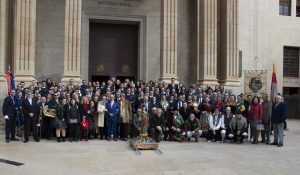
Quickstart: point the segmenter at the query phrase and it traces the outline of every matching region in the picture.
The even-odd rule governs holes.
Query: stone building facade
[[[249,0],[110,0],[0,0],[0,74],[4,73],[10,65],[17,81],[23,81],[40,80],[51,77],[58,81],[67,81],[71,78],[79,81],[84,79],[89,80],[112,76],[131,77],[136,80],[153,81],[163,80],[168,81],[173,77],[186,85],[194,83],[208,84],[213,85],[219,83],[232,88],[238,93],[243,92],[244,86],[243,70],[267,70],[268,90],[270,85],[272,70],[272,63],[276,63],[278,83],[280,93],[284,87],[300,88],[300,77],[283,77],[283,55],[285,46],[300,47],[300,17],[297,17],[297,0],[291,0],[290,5],[291,16],[283,16],[279,14],[280,0],[269,1]],[[107,34],[102,38],[92,34],[96,29],[92,24],[96,24],[106,32],[116,31],[114,35]],[[130,38],[123,40],[119,39],[127,36],[126,30],[135,32],[136,42],[130,42]],[[5,79],[0,78],[1,100],[5,95],[4,85]],[[132,57],[136,57],[129,65],[125,62]],[[92,52],[99,53],[100,57],[92,57]],[[108,75],[108,68],[114,71]],[[129,26],[136,26],[131,31]],[[90,41],[96,38],[95,44]],[[103,62],[108,58],[109,62]],[[101,36],[101,32],[97,33]]]

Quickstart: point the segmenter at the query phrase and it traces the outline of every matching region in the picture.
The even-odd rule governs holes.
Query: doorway
[[[118,77],[123,79],[123,77],[130,77],[130,79],[137,79],[138,68],[139,40],[139,28],[138,24],[123,24],[107,23],[91,21],[89,25],[90,25],[89,40],[89,76],[90,80],[103,79],[103,80],[109,77]]]

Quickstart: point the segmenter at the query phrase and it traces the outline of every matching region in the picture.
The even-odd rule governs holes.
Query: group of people
[[[49,79],[39,82],[33,81],[27,88],[24,82],[19,83],[16,88],[10,91],[3,104],[3,115],[6,121],[5,130],[7,143],[17,140],[16,135],[21,135],[22,128],[17,120],[19,116],[23,117],[24,143],[28,142],[31,135],[37,143],[42,138],[51,140],[55,132],[57,142],[65,142],[67,137],[70,142],[93,139],[122,140],[126,141],[130,138],[136,138],[141,134],[149,135],[156,143],[164,140],[180,142],[194,140],[198,142],[201,137],[210,142],[232,142],[241,143],[250,136],[251,143],[257,144],[261,136],[260,142],[279,146],[283,146],[283,128],[287,112],[282,96],[278,95],[274,104],[270,101],[267,94],[262,95],[262,100],[257,96],[247,95],[246,97],[242,94],[236,96],[231,90],[219,85],[214,87],[194,84],[187,89],[182,83],[175,83],[175,79],[171,78],[171,83],[149,81],[145,83],[141,81],[134,82],[127,79],[123,82],[114,78],[102,83],[83,80],[80,85],[71,79],[67,86]],[[274,134],[274,139],[272,143],[270,137],[272,127]],[[251,132],[248,134],[249,126]]]

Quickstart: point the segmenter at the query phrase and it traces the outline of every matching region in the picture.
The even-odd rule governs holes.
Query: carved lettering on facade
[[[102,6],[106,6],[121,7],[132,7],[135,5],[133,4],[137,2],[141,2],[144,0],[112,0],[114,1],[110,0],[111,1],[105,0],[95,0],[97,1],[97,5]]]

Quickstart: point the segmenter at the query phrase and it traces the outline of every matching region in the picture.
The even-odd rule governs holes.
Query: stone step
[[[0,136],[4,136],[5,134],[5,120],[3,116],[1,114],[0,119]]]

